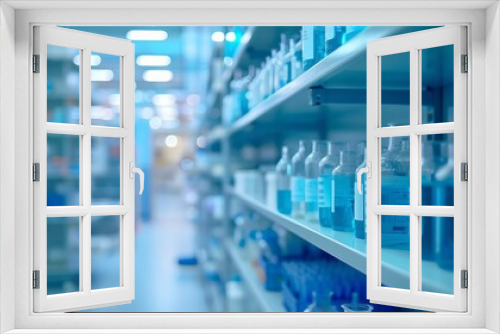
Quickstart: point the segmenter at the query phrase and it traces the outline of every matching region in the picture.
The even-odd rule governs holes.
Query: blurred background
[[[141,197],[136,191],[136,224],[135,299],[130,304],[87,310],[95,312],[396,312],[411,310],[368,303],[366,296],[366,270],[365,199],[354,194],[354,172],[365,164],[366,122],[366,44],[373,39],[431,28],[425,27],[112,27],[66,27],[129,40],[135,44],[135,111],[136,165],[144,171],[146,183]],[[79,124],[79,50],[48,46],[48,122]],[[422,50],[422,123],[453,122],[453,46]],[[48,218],[48,294],[79,291],[79,218]],[[453,218],[422,217],[423,291],[453,294]],[[79,205],[79,136],[48,134],[47,206]],[[442,134],[422,137],[422,201],[427,205],[453,205],[453,136]],[[92,53],[91,125],[120,127],[120,59],[116,56]],[[92,217],[92,289],[115,287],[120,285],[120,216]],[[93,137],[91,143],[92,205],[115,205],[120,203],[120,139]],[[409,124],[409,54],[399,54],[382,59],[382,122],[385,127]],[[382,284],[403,289],[409,289],[409,225],[407,217],[383,216]],[[409,204],[409,137],[393,137],[383,141],[382,204]],[[318,87],[317,95],[309,93],[310,87]],[[338,183],[332,188],[332,178]]]

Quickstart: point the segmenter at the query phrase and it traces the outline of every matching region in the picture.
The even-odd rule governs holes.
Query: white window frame
[[[127,303],[134,299],[135,213],[135,183],[129,172],[135,159],[135,127],[134,89],[135,59],[134,44],[127,40],[56,27],[36,26],[34,30],[34,54],[39,55],[39,72],[33,76],[34,84],[34,162],[39,163],[39,181],[33,184],[34,216],[34,269],[40,271],[39,289],[34,289],[34,312],[67,311]],[[79,50],[81,59],[79,69],[80,77],[79,107],[80,115],[78,124],[55,123],[47,122],[47,45],[52,45]],[[47,295],[47,217],[79,217],[79,288],[77,292]],[[78,136],[80,144],[79,151],[79,206],[47,206],[47,134],[58,134]],[[120,121],[118,127],[100,126],[92,125],[91,116],[91,69],[90,60],[92,51],[116,56],[120,64]],[[95,290],[91,290],[91,263],[92,259],[91,242],[91,216],[119,216],[120,263],[120,286]],[[120,182],[119,191],[120,201],[119,205],[92,205],[91,200],[91,141],[92,137],[106,137],[120,139]]]
[[[498,48],[500,23],[498,5],[491,2],[428,2],[405,4],[398,2],[398,9],[389,9],[393,5],[386,2],[370,2],[370,9],[365,9],[366,3],[360,2],[304,2],[284,1],[255,3],[237,2],[231,5],[204,2],[201,8],[190,2],[163,4],[171,8],[142,10],[126,9],[102,10],[107,6],[119,6],[103,1],[75,4],[87,9],[43,10],[39,7],[52,5],[45,1],[19,3],[30,10],[14,10],[8,5],[17,6],[16,2],[2,3],[0,85],[1,92],[0,131],[11,125],[15,129],[0,133],[1,156],[0,181],[6,181],[0,189],[1,220],[1,326],[3,331],[17,329],[16,333],[23,333],[25,329],[51,329],[51,332],[71,333],[73,329],[84,329],[97,333],[105,329],[131,329],[128,333],[144,333],[148,329],[163,329],[165,333],[180,332],[179,328],[192,329],[192,332],[210,332],[227,333],[250,328],[254,332],[318,332],[340,333],[342,328],[361,333],[392,332],[397,333],[414,332],[417,327],[421,333],[455,332],[461,327],[465,333],[487,333],[500,331],[499,256],[499,205],[500,197],[498,169],[500,158],[498,150],[500,127],[498,92],[500,88],[498,75],[500,59]],[[31,282],[32,256],[32,216],[30,195],[33,187],[29,178],[31,165],[32,101],[31,81],[30,62],[32,39],[32,27],[36,24],[79,25],[310,25],[432,25],[463,24],[469,27],[469,51],[470,57],[468,83],[469,118],[468,122],[470,162],[469,216],[468,267],[470,271],[468,295],[468,309],[467,313],[403,314],[346,314],[318,315],[294,314],[92,314],[33,314]],[[15,193],[14,209],[5,208],[3,200]],[[163,6],[145,0],[143,5],[133,4],[133,8]],[[66,6],[70,2],[51,2],[57,6]],[[492,173],[486,183],[485,169]],[[15,170],[15,182],[9,180]],[[492,204],[487,211],[484,203]],[[10,85],[15,77],[15,89]],[[12,109],[17,117],[12,117]]]
[[[461,270],[467,270],[467,249],[462,246],[466,244],[467,186],[468,182],[461,181],[460,163],[467,163],[467,137],[466,126],[467,104],[467,73],[461,73],[461,56],[467,54],[466,27],[458,25],[431,29],[408,34],[384,38],[370,42],[367,47],[367,163],[371,168],[371,177],[367,179],[368,198],[367,207],[367,296],[369,300],[376,303],[411,307],[424,310],[442,310],[462,312],[466,310],[467,291],[461,287]],[[421,243],[422,239],[421,220],[422,216],[437,217],[454,217],[454,251],[453,294],[431,293],[422,290],[422,272]],[[422,50],[447,45],[453,45],[454,118],[452,122],[426,124],[422,122],[421,97]],[[454,206],[422,206],[421,201],[421,136],[424,135],[454,133]],[[381,219],[382,215],[401,215],[409,217],[409,290],[382,286],[382,274]],[[381,95],[382,89],[381,74],[383,69],[381,60],[384,56],[405,53],[409,53],[409,124],[392,127],[382,125],[382,112]],[[406,136],[410,141],[410,184],[408,205],[382,205],[381,200],[381,173],[380,169],[382,146],[382,138]]]

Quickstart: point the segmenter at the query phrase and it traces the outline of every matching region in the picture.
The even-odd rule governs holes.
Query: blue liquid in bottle
[[[279,212],[286,215],[290,215],[292,211],[291,194],[291,190],[278,190],[277,193],[277,202],[278,212]]]
[[[293,156],[291,163],[291,189],[292,211],[292,217],[300,219],[305,218],[305,164],[306,154],[304,142],[300,140],[299,145],[299,149],[297,153]]]
[[[328,143],[324,141],[313,141],[312,153],[305,159],[305,194],[306,212],[305,217],[307,222],[316,223],[319,221],[318,206],[318,189],[319,165],[320,160],[325,156],[328,150]]]
[[[332,227],[333,225],[331,204],[332,202],[331,198],[332,194],[332,187],[331,189],[332,181],[332,175],[323,175],[319,177],[318,185],[319,201],[319,217],[320,225],[326,227]]]
[[[332,189],[332,211],[333,229],[339,231],[352,231],[354,227],[353,225],[354,215],[354,189],[356,165],[355,162],[355,153],[351,151],[345,151],[340,153],[340,165],[333,170]]]
[[[292,214],[292,203],[291,180],[291,163],[288,157],[288,149],[285,145],[282,149],[282,156],[276,167],[277,181],[277,208],[278,212],[288,215]]]
[[[303,71],[306,71],[317,63],[324,57],[325,51],[325,26],[303,26],[302,31],[302,51],[303,63]]]
[[[325,56],[328,55],[334,51],[339,47],[342,45],[343,35],[344,37],[345,31],[345,27],[343,26],[329,26],[325,27]]]

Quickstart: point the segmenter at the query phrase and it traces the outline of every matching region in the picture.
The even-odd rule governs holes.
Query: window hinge
[[[461,56],[461,73],[468,73],[468,56],[464,54],[462,55]]]
[[[34,163],[33,166],[33,178],[32,178],[34,182],[39,182],[40,180],[40,164],[38,163]]]
[[[33,286],[32,284],[33,289],[40,289],[40,271],[38,270],[34,270],[33,273],[33,278],[32,276],[33,282]]]
[[[461,288],[463,289],[467,289],[468,287],[468,271],[466,270],[461,270]]]
[[[36,54],[34,54],[33,57],[33,73],[40,73],[40,55]]]
[[[466,163],[461,163],[461,181],[468,181],[468,164]]]

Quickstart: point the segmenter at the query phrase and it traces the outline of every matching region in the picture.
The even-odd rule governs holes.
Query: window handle
[[[361,193],[362,195],[361,180],[362,174],[367,173],[367,178],[371,178],[371,162],[367,162],[366,167],[360,169],[357,173],[357,189],[360,195]]]
[[[144,173],[140,168],[134,167],[134,162],[131,161],[129,164],[129,177],[132,179],[134,179],[134,175],[135,173],[139,174],[140,178],[140,190],[139,194],[142,195],[144,187]]]

